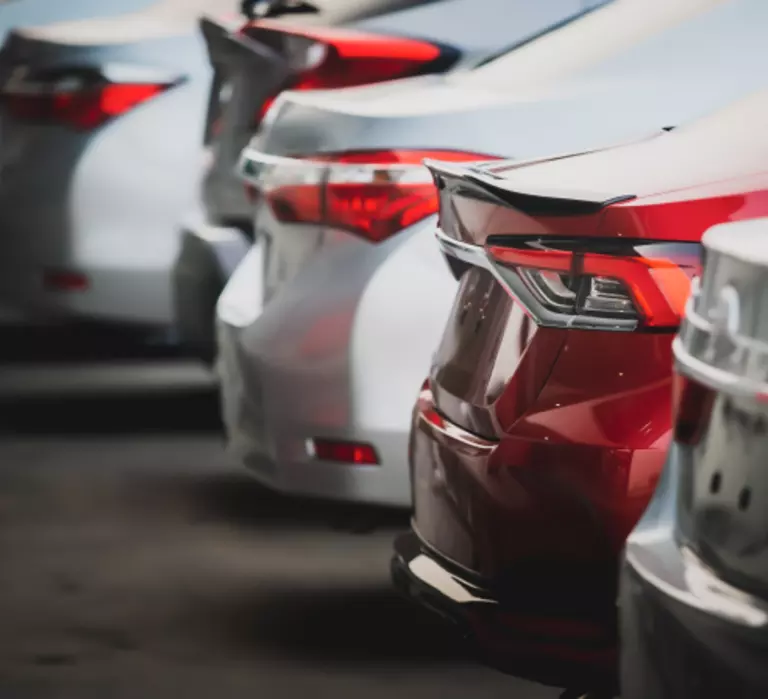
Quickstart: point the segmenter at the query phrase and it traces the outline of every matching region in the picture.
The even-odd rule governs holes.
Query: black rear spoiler
[[[438,190],[504,205],[518,210],[530,216],[573,216],[593,214],[612,204],[637,198],[635,194],[615,192],[602,192],[573,189],[545,188],[538,184],[534,190],[526,189],[520,177],[516,183],[493,173],[494,167],[499,168],[498,162],[488,163],[460,164],[426,159],[425,164],[431,172]],[[543,158],[505,166],[505,171],[536,163],[560,159],[556,158]]]

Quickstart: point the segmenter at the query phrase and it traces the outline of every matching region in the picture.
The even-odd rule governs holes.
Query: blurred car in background
[[[184,346],[210,363],[215,355],[214,321],[216,301],[226,282],[254,239],[252,207],[234,173],[238,158],[280,93],[288,89],[307,93],[351,86],[379,83],[405,77],[461,70],[604,4],[608,0],[549,0],[545,3],[531,3],[524,0],[360,0],[353,2],[324,0],[309,4],[317,10],[286,14],[291,4],[275,3],[263,5],[268,15],[237,29],[204,19],[202,27],[215,74],[210,100],[205,137],[210,150],[210,162],[205,175],[200,206],[186,217],[181,251],[174,272],[177,331]],[[295,148],[302,148],[298,133]]]
[[[672,343],[694,276],[700,272],[700,239],[712,224],[768,214],[768,141],[761,127],[768,113],[768,92],[760,91],[694,123],[631,145],[526,165],[507,162],[490,165],[430,164],[440,193],[439,241],[459,282],[459,290],[427,382],[414,409],[410,450],[414,501],[413,530],[396,539],[392,578],[404,593],[453,620],[474,637],[493,662],[518,670],[545,660],[550,678],[561,674],[563,684],[610,687],[615,680],[615,605],[619,556],[626,538],[646,507],[659,477],[671,436]]]
[[[0,300],[32,321],[89,319],[124,323],[143,329],[168,328],[172,321],[170,271],[178,246],[177,218],[196,201],[201,170],[200,137],[203,128],[210,73],[203,42],[197,31],[198,16],[205,12],[237,14],[237,0],[163,0],[138,11],[100,18],[13,29],[0,53],[0,229],[3,233],[0,269]]]
[[[768,696],[768,669],[765,664],[768,623],[768,566],[766,562],[766,434],[768,424],[766,370],[768,335],[766,328],[768,256],[768,218],[718,225],[704,234],[705,264],[700,283],[696,284],[678,337],[673,344],[676,365],[674,437],[662,478],[649,508],[627,541],[621,586],[622,696],[628,699],[706,699],[727,696],[753,698]],[[731,205],[756,215],[768,213],[768,174],[750,181],[740,197],[733,195]]]
[[[762,29],[756,19],[768,20],[768,5],[759,1],[650,3],[639,0],[618,0],[475,69],[450,76],[427,76],[388,84],[317,93],[293,92],[279,96],[263,129],[244,154],[242,166],[254,196],[256,242],[228,284],[217,305],[224,420],[232,447],[259,481],[284,492],[405,507],[412,501],[406,467],[411,408],[450,312],[457,285],[434,242],[437,196],[426,169],[419,164],[425,156],[462,159],[496,156],[536,157],[637,139],[709,111],[765,83]]]

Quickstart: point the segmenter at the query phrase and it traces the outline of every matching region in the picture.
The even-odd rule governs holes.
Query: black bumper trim
[[[569,617],[527,605],[526,600],[502,594],[497,585],[474,574],[468,574],[433,550],[412,531],[398,536],[394,545],[395,550],[391,563],[391,574],[394,586],[405,598],[437,614],[452,626],[468,641],[479,660],[501,671],[551,685],[572,688],[576,686],[608,693],[616,691],[617,675],[615,614],[609,618],[598,612],[594,618],[580,614]]]

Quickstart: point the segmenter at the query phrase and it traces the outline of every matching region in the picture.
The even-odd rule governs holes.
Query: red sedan
[[[616,588],[619,555],[626,537],[646,507],[663,465],[671,431],[672,369],[671,344],[699,265],[702,233],[713,224],[768,215],[768,92],[760,93],[694,123],[632,144],[590,153],[526,163],[461,164],[429,163],[442,198],[438,239],[460,284],[453,312],[414,411],[410,453],[415,510],[412,531],[397,539],[392,574],[400,590],[462,625],[493,660],[518,671],[532,670],[534,661],[545,659],[553,683],[573,684],[577,677],[612,679],[615,659]]]

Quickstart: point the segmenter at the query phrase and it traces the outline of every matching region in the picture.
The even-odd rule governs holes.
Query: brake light
[[[265,100],[257,117],[260,122],[279,93],[285,90],[306,90],[329,89],[370,84],[410,76],[437,68],[437,64],[445,68],[459,56],[455,51],[426,42],[408,38],[381,36],[347,29],[320,27],[294,27],[278,21],[259,20],[248,25],[243,29],[244,33],[276,50],[288,63],[292,76]]]
[[[353,232],[372,242],[379,242],[436,212],[438,207],[437,191],[429,173],[421,163],[426,157],[439,157],[444,160],[488,160],[489,156],[472,153],[394,150],[390,151],[367,151],[317,155],[301,159],[273,157],[253,151],[245,151],[241,168],[250,186],[256,188],[258,195],[263,196],[277,219],[282,222],[324,225]]]
[[[88,290],[90,283],[87,275],[77,271],[61,269],[44,270],[43,277],[43,283],[46,290],[60,292],[80,292]]]
[[[174,83],[138,82],[112,82],[93,73],[81,74],[59,72],[51,75],[27,76],[7,82],[0,92],[3,107],[16,119],[27,121],[53,122],[81,130],[91,130],[97,128],[112,119],[118,117],[167,90]]]
[[[699,383],[679,374],[675,374],[673,378],[673,404],[674,438],[677,442],[691,446],[698,444],[709,422],[716,395],[715,391]]]
[[[316,438],[307,440],[306,448],[309,456],[322,461],[330,461],[358,465],[378,465],[379,461],[377,453],[373,446],[369,444]]]
[[[701,272],[700,245],[693,243],[659,243],[569,240],[552,241],[497,238],[488,239],[489,258],[513,294],[518,297],[540,324],[561,327],[631,330],[641,326],[654,329],[675,328],[679,325],[691,287],[691,280]]]

